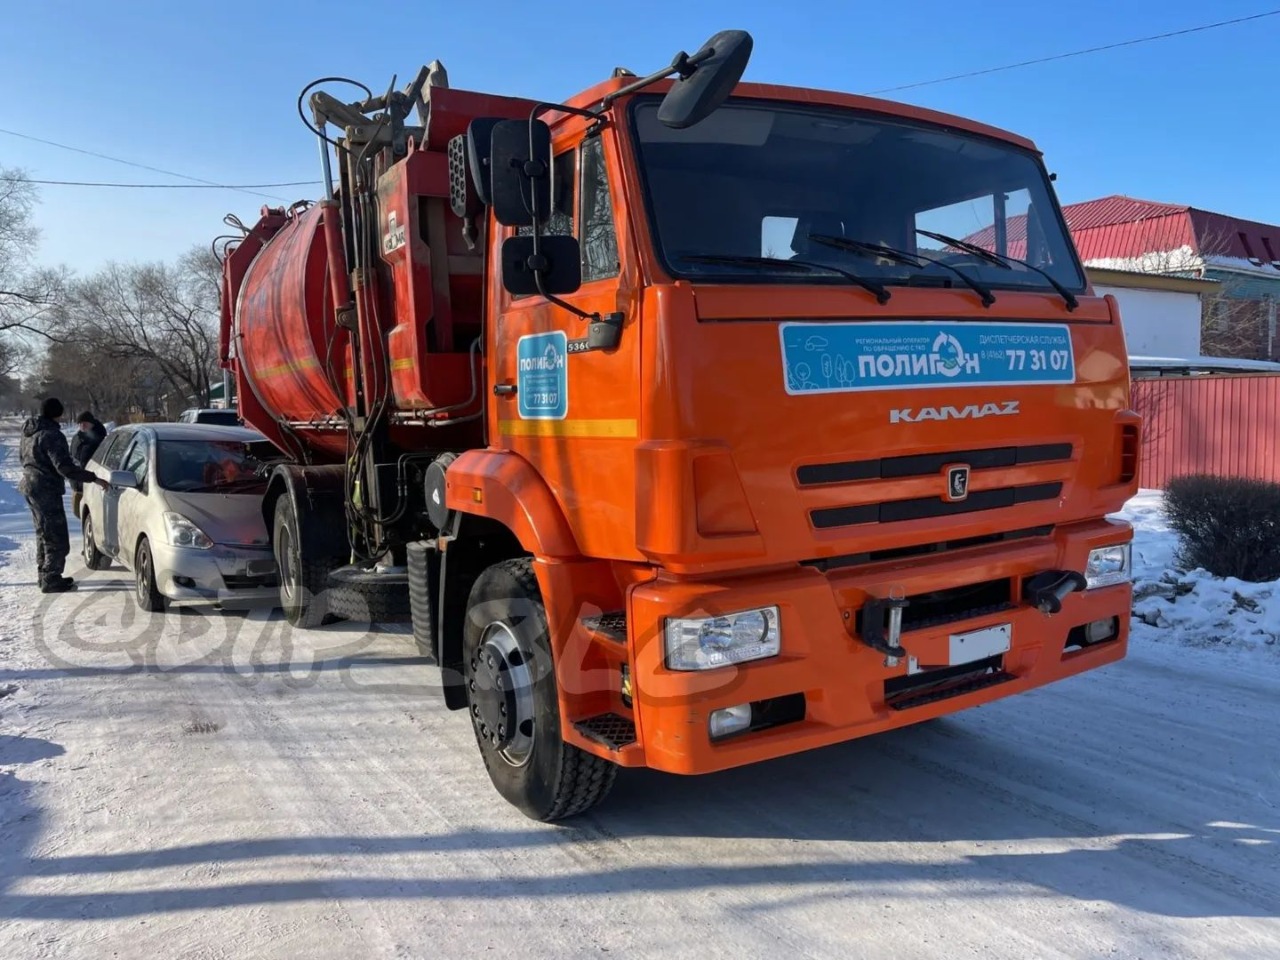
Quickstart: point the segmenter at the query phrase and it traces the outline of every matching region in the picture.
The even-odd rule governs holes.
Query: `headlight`
[[[1123,544],[1094,549],[1090,551],[1085,574],[1088,590],[1128,582],[1131,578],[1131,544]]]
[[[689,671],[711,669],[737,663],[776,656],[780,649],[779,608],[773,606],[708,618],[668,618],[663,625],[667,668],[674,670]]]
[[[213,541],[197,526],[189,520],[178,513],[170,512],[164,512],[163,517],[166,529],[168,543],[174,546],[207,549],[213,547]]]

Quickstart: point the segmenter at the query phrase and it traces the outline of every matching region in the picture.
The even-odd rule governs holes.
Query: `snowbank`
[[[1183,571],[1177,565],[1177,538],[1165,519],[1161,492],[1145,490],[1128,502],[1119,516],[1134,524],[1134,607],[1133,636],[1136,641],[1176,642],[1199,647],[1270,648],[1280,654],[1280,581],[1259,584],[1215,577],[1202,569]]]

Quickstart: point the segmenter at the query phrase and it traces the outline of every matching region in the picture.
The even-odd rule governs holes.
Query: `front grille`
[[[895,710],[910,709],[1009,682],[1017,678],[1004,670],[1002,654],[983,661],[885,680],[884,690],[886,705]]]
[[[802,486],[806,486],[880,479],[898,479],[936,475],[950,464],[966,464],[974,471],[1069,460],[1073,453],[1073,444],[1064,443],[967,450],[802,466],[797,469],[797,481]]]
[[[276,573],[259,575],[224,575],[223,580],[228,589],[235,590],[261,588],[273,588],[279,586],[279,581]]]
[[[1061,493],[1063,482],[1047,483],[974,491],[963,501],[948,501],[938,497],[929,497],[842,507],[816,509],[809,513],[814,527],[819,529],[873,523],[887,523],[918,519],[941,517],[1008,507],[1020,504],[1056,499]]]
[[[902,610],[902,629],[904,633],[971,619],[1014,609],[1012,580],[1008,577],[974,584],[968,584],[929,593],[907,596],[908,605]],[[855,627],[862,635],[864,611],[859,610],[856,617]]]
[[[824,572],[832,570],[892,560],[945,553],[956,550],[1025,539],[1050,536],[1054,530],[1053,524],[999,533],[850,554],[833,557],[803,561],[804,565],[813,567]]]

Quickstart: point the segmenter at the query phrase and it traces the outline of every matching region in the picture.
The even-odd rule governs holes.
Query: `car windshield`
[[[251,452],[253,444],[232,440],[160,440],[157,444],[156,472],[160,488],[179,492],[210,492],[240,494],[259,494],[265,491],[267,478],[259,475],[258,469],[263,463]]]
[[[1052,289],[1047,277],[1006,256],[1033,264],[1069,290],[1082,291],[1083,277],[1038,156],[1012,144],[943,127],[899,120],[852,109],[731,100],[700,124],[678,131],[658,122],[658,100],[638,98],[632,114],[648,208],[661,257],[673,277],[784,283],[840,282],[838,277],[716,258],[774,258],[832,265],[884,284],[959,285],[956,268],[987,287]],[[998,256],[980,257],[953,244],[956,239]]]

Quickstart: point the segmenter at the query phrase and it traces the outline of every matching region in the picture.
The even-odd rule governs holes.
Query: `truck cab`
[[[910,723],[1068,676],[1123,656],[1128,623],[1127,524],[1106,518],[1135,491],[1139,419],[1128,409],[1128,367],[1116,302],[1090,292],[1037,149],[1026,139],[957,117],[836,93],[742,84],[707,120],[679,131],[659,122],[662,89],[615,101],[610,124],[568,114],[551,122],[553,201],[545,232],[577,239],[581,284],[551,300],[491,283],[486,351],[497,401],[489,409],[490,452],[465,455],[450,468],[449,505],[470,512],[484,483],[468,471],[502,451],[544,484],[575,552],[610,567],[620,589],[611,602],[595,598],[554,557],[533,560],[563,651],[595,649],[617,683],[607,710],[565,718],[570,741],[616,760],[682,773],[706,772]],[[590,321],[568,310],[623,318],[616,348],[574,350]],[[489,220],[489,262],[513,269],[503,247],[528,230]],[[570,103],[582,107],[609,95],[606,86]]]

